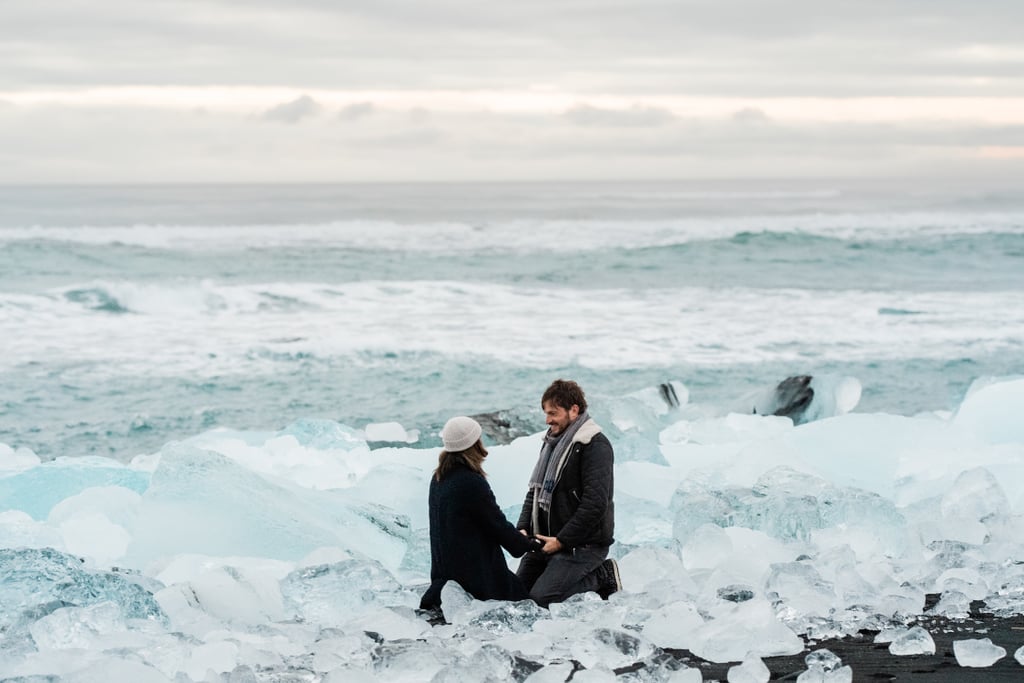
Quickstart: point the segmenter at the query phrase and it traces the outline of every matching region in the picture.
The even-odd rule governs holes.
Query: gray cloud
[[[635,106],[628,109],[620,110],[601,108],[583,104],[575,106],[565,113],[565,117],[570,121],[578,125],[587,126],[636,126],[647,127],[664,125],[674,120],[675,116],[668,110],[655,107]]]
[[[322,110],[322,106],[311,97],[307,95],[303,95],[293,100],[277,105],[264,112],[263,119],[293,124],[317,114]]]
[[[375,105],[371,102],[360,102],[342,108],[338,115],[339,119],[351,121],[360,119],[370,115],[375,112]]]
[[[762,123],[770,121],[770,118],[762,109],[751,107],[738,110],[732,115],[732,119],[737,122],[756,123]]]
[[[1024,73],[1019,56],[1019,27],[1024,24],[1024,4],[1014,0],[942,0],[893,3],[876,0],[823,4],[809,0],[722,0],[645,0],[550,4],[532,0],[502,4],[447,0],[419,4],[395,0],[338,2],[323,0],[232,2],[225,0],[157,0],[136,4],[101,0],[85,3],[36,0],[30,3],[0,3],[0,25],[6,37],[0,44],[0,89],[98,84],[283,85],[299,88],[518,88],[540,83],[582,93],[670,92],[691,94],[804,95],[926,94],[1024,94]],[[980,61],[963,50],[988,45],[1006,49]]]

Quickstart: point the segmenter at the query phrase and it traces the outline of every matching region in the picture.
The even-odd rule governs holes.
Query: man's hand
[[[561,543],[557,537],[544,536],[539,534],[535,536],[545,543],[542,550],[545,554],[553,554],[561,550],[563,547]]]
[[[525,536],[529,536],[529,535],[525,529],[519,529],[519,531],[521,534]]]

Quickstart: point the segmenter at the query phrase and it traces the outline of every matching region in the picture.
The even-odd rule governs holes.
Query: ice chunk
[[[548,664],[526,678],[522,683],[564,683],[571,678],[575,679],[575,674],[578,673],[576,665],[570,662],[556,661]]]
[[[108,683],[112,681],[130,681],[134,683],[167,683],[169,679],[163,673],[144,663],[131,659],[112,656],[103,656],[97,661],[91,662],[68,673],[62,680],[72,680],[78,683]],[[53,680],[48,677],[41,677],[37,683]],[[25,681],[35,683],[37,678],[30,678]]]
[[[654,654],[654,647],[648,640],[619,628],[598,628],[586,631],[580,629],[570,638],[562,642],[562,646],[568,649],[569,655],[588,669],[596,667],[611,669],[627,666]]]
[[[979,467],[960,473],[952,487],[942,496],[940,508],[942,518],[939,524],[939,532],[943,538],[979,545],[990,539],[990,525],[1004,521],[1011,509],[1009,501],[1003,489],[995,478],[987,469]]]
[[[402,593],[402,587],[387,569],[375,561],[354,559],[333,564],[308,567],[296,570],[280,581],[285,608],[310,622],[324,626],[344,627],[347,622],[367,611],[383,606],[408,606],[414,596]]]
[[[431,679],[431,683],[461,683],[465,681],[521,681],[542,668],[543,664],[514,655],[496,644],[488,643],[483,645],[470,656],[453,662],[442,669]]]
[[[87,489],[60,502],[51,509],[48,518],[48,523],[58,528],[64,540],[64,546],[69,552],[88,559],[96,566],[107,566],[119,562],[124,556],[132,538],[126,527],[134,523],[141,503],[141,495],[136,491],[118,486],[104,486]]]
[[[810,563],[802,562],[790,562],[773,565],[765,583],[766,596],[771,599],[780,601],[799,618],[805,618],[809,615],[824,617],[829,615],[831,610],[840,609],[843,605],[832,584],[824,580]]]
[[[810,541],[812,531],[841,524],[871,529],[882,537],[885,548],[892,548],[894,554],[906,544],[905,520],[892,503],[876,494],[853,488],[838,488],[822,479],[783,466],[774,468],[762,475],[751,489],[733,488],[716,488],[691,480],[681,484],[670,505],[674,516],[673,535],[680,543],[685,544],[693,532],[703,524],[709,523],[724,527],[737,526],[761,531],[776,539]]]
[[[855,378],[846,376],[826,375],[807,376],[803,375],[786,378],[776,385],[752,392],[742,397],[733,406],[733,412],[769,416],[775,415],[788,417],[797,425],[845,414],[856,406],[861,396],[861,383]]]
[[[682,551],[687,559],[687,567],[691,569],[709,568],[715,570],[705,581],[703,593],[707,595],[731,584],[741,584],[749,586],[760,586],[771,564],[790,561],[797,552],[762,532],[739,527],[720,529],[710,524],[698,531],[711,547],[708,555],[700,557],[705,551],[698,539],[692,539]],[[715,537],[715,529],[725,540]]]
[[[843,666],[840,658],[826,648],[809,653],[805,658],[805,663],[808,669],[797,677],[797,683],[852,683],[852,669],[848,666]]]
[[[1020,418],[1021,406],[1024,406],[1024,377],[1007,380],[976,380],[958,409],[953,421],[958,428],[968,431],[990,443],[996,444],[1024,442],[1024,422]]]
[[[419,440],[419,434],[417,430],[407,431],[400,423],[394,422],[387,422],[383,423],[370,423],[365,426],[364,430],[366,441],[409,443],[413,443]]]
[[[222,620],[239,624],[259,625],[268,621],[277,621],[286,618],[277,576],[257,566],[251,567],[226,565],[219,566],[212,563],[210,567],[191,577],[182,586],[174,585],[194,601],[194,605],[210,615]],[[165,570],[160,576],[169,578],[174,572]]]
[[[702,569],[714,569],[733,553],[733,545],[724,529],[715,524],[708,523],[695,528],[687,539],[681,550],[684,565],[687,570]]]
[[[322,632],[321,636],[311,646],[313,657],[311,666],[314,671],[324,673],[337,669],[343,665],[358,666],[368,669],[371,662],[370,655],[374,642],[369,635],[364,632],[358,634],[346,635],[336,632]]]
[[[696,630],[704,624],[704,620],[694,605],[687,602],[673,602],[656,609],[643,625],[643,635],[657,646],[664,648],[690,649]]]
[[[672,521],[664,514],[664,506],[644,498],[637,498],[623,491],[616,491],[615,498],[616,530],[616,541],[623,544],[639,545],[663,544],[672,539]]]
[[[626,493],[637,498],[647,500],[657,504],[660,510],[668,506],[678,486],[686,477],[686,473],[680,469],[650,462],[635,462],[618,463],[615,468],[615,494]]]
[[[1024,665],[1024,645],[1015,651],[1014,656],[1015,660],[1022,665]]]
[[[102,486],[89,488],[60,502],[51,509],[47,519],[50,524],[57,525],[90,514],[101,514],[113,523],[124,527],[129,525],[136,517],[141,500],[141,495],[133,489],[117,486]]]
[[[499,601],[484,601],[488,608],[478,612],[470,619],[469,624],[473,626],[477,626],[495,635],[504,635],[514,633],[529,633],[537,621],[550,618],[550,613],[529,599],[515,602]]]
[[[752,655],[747,655],[739,665],[731,667],[727,673],[727,679],[728,683],[767,683],[770,678],[770,670],[759,657]]]
[[[982,668],[989,667],[1007,654],[1005,649],[996,645],[988,638],[977,639],[959,640],[953,642],[954,654],[959,665],[963,667]]]
[[[452,624],[477,627],[495,635],[506,635],[529,633],[538,620],[550,620],[552,614],[529,599],[516,602],[493,600],[480,601],[473,599],[456,581],[450,581],[442,588],[441,599],[443,612],[447,621]]]
[[[610,425],[622,432],[635,431],[651,433],[657,430],[661,424],[661,418],[676,411],[688,402],[689,393],[684,384],[678,381],[671,381],[655,387],[649,387],[626,395],[610,401],[608,407]],[[597,408],[599,413],[603,402],[599,400]]]
[[[635,663],[637,668],[633,676],[623,676],[631,680],[647,682],[684,683],[702,683],[703,678],[699,668],[691,668],[671,654],[655,650],[653,654]]]
[[[125,528],[112,522],[102,513],[90,513],[71,518],[61,523],[59,527],[67,551],[87,559],[97,566],[109,566],[123,558],[131,541],[131,536]]]
[[[15,509],[25,511],[37,520],[46,519],[51,509],[58,503],[89,488],[107,486],[119,486],[141,493],[149,486],[149,474],[131,469],[114,460],[95,456],[83,456],[74,458],[62,457],[0,479],[0,498],[4,509]]]
[[[413,467],[399,463],[382,463],[372,468],[345,493],[352,499],[368,505],[382,502],[382,492],[387,492],[386,505],[391,512],[399,514],[408,519],[411,527],[425,529],[429,526],[428,507],[425,502],[429,488],[430,472],[421,468]],[[429,543],[426,547],[429,562]]]
[[[431,626],[427,621],[417,616],[415,608],[409,607],[394,607],[385,607],[368,608],[359,616],[347,622],[346,629],[350,631],[373,632],[378,634],[386,640],[412,639],[421,637],[430,632]]]
[[[152,486],[144,494],[127,559],[140,567],[159,557],[185,553],[263,557],[294,561],[320,547],[335,546],[355,550],[392,568],[399,566],[410,530],[408,520],[383,507],[351,501],[343,491],[321,491],[305,489],[281,480],[268,480],[221,455],[176,444],[164,449],[160,465],[152,475]]]
[[[23,549],[0,549],[0,651],[3,655],[24,654],[35,650],[29,629],[36,621],[63,607],[83,607],[109,601],[115,604],[125,619],[152,619],[166,625],[166,617],[152,595],[156,582],[126,573],[87,571],[82,561],[49,548]]]
[[[437,640],[404,640],[388,641],[381,639],[371,652],[372,668],[377,680],[390,681],[430,681],[441,670],[459,661],[461,655],[451,648],[439,647]],[[354,679],[350,672],[340,677],[337,670],[325,679],[325,683],[344,683]],[[355,680],[359,680],[357,673]]]
[[[891,641],[888,649],[891,654],[899,656],[916,655],[935,654],[936,648],[933,638],[927,630],[920,626],[916,626],[892,634]]]
[[[659,436],[660,442],[666,445],[697,444],[709,446],[718,445],[733,445],[739,448],[753,442],[758,442],[782,435],[793,429],[793,423],[789,418],[731,413],[725,416],[680,421],[664,429]]]
[[[6,444],[0,442],[0,476],[8,475],[14,473],[30,469],[40,464],[41,462],[38,456],[31,450],[23,447],[13,448]]]
[[[763,599],[755,598],[741,603],[722,602],[719,607],[710,614],[710,618],[694,631],[690,650],[698,656],[716,662],[729,662],[740,661],[749,654],[760,656],[789,655],[801,652],[804,648],[803,641],[789,628],[778,620],[770,604]]]
[[[208,680],[208,672],[212,671],[217,674],[230,672],[238,666],[238,655],[239,649],[237,644],[227,641],[217,641],[219,642],[204,643],[192,649],[189,659],[185,664],[184,671],[191,679],[197,681]]]
[[[336,450],[351,451],[363,449],[367,446],[364,440],[358,436],[357,431],[345,425],[330,420],[314,419],[299,419],[280,432],[281,436],[288,435],[294,436],[298,443],[303,446],[323,450]]]
[[[101,636],[115,632],[128,630],[119,605],[108,601],[82,607],[71,607],[58,609],[30,625],[29,630],[38,650],[89,649],[95,647]]]
[[[36,521],[28,514],[19,510],[9,510],[0,513],[0,548],[38,548],[49,547],[63,550],[63,538],[57,531],[45,523]]]
[[[25,618],[31,622],[63,606],[86,606],[108,601],[116,604],[125,618],[152,619],[165,619],[164,614],[154,599],[152,593],[137,582],[130,574],[87,571],[80,560],[49,548],[37,549],[0,549],[0,615],[0,632]]]
[[[929,615],[938,615],[953,619],[967,619],[970,615],[970,598],[958,591],[953,590],[951,591],[944,591],[941,595],[939,602],[934,605],[928,612]]]
[[[830,375],[815,375],[810,382],[810,387],[815,392],[811,403],[805,411],[801,420],[794,422],[805,423],[846,414],[851,411],[859,402],[862,392],[861,382],[854,377]]]

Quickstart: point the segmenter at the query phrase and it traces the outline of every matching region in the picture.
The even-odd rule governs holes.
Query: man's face
[[[558,435],[572,423],[579,415],[579,410],[578,406],[574,404],[568,410],[557,405],[551,401],[543,403],[542,407],[545,414],[547,426],[549,425],[551,435]]]

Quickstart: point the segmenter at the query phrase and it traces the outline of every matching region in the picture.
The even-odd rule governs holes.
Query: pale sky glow
[[[66,90],[0,92],[0,102],[21,106],[45,108],[55,106],[134,109],[157,108],[190,111],[198,108],[236,114],[256,114],[306,96],[323,107],[343,108],[363,104],[382,109],[398,110],[429,109],[440,112],[492,112],[534,114],[561,114],[582,106],[624,112],[656,108],[678,117],[727,118],[745,110],[757,110],[772,120],[799,122],[849,122],[962,121],[993,124],[1012,124],[1024,121],[1024,98],[960,97],[868,97],[834,98],[791,97],[785,98],[694,97],[659,95],[636,97],[533,90],[513,91],[371,91],[298,90],[278,87],[180,87],[128,86]]]
[[[462,0],[387,1],[259,0],[244,4],[218,0],[154,0],[131,4],[99,0],[86,2],[0,3],[0,182],[265,182],[417,180],[621,179],[842,176],[1004,177],[1024,173],[1024,54],[1017,33],[1024,20],[1024,4],[1016,0],[830,4],[800,0],[631,0],[574,0],[493,5]]]

